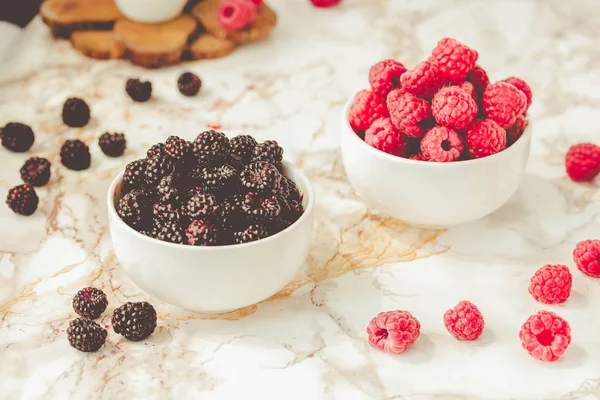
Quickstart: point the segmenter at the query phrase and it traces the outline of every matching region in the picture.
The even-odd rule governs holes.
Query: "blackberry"
[[[191,143],[187,141],[176,136],[171,136],[166,140],[165,149],[166,153],[174,160],[186,160],[186,157],[191,153],[192,145]]]
[[[304,209],[302,205],[299,201],[295,200],[286,200],[282,202],[283,204],[281,215],[282,219],[283,218],[291,224],[298,220],[303,213]]]
[[[63,122],[67,125],[71,127],[82,127],[88,124],[90,117],[90,109],[86,102],[79,98],[70,98],[65,101],[63,108],[62,115]]]
[[[217,213],[217,200],[212,194],[199,192],[193,195],[187,202],[184,206],[182,210],[183,214],[189,218],[192,219],[213,218]]]
[[[146,302],[128,302],[114,310],[112,317],[112,324],[115,332],[122,335],[129,340],[138,341],[145,339],[153,333],[157,325],[157,315],[153,306]]]
[[[44,158],[32,157],[26,161],[20,170],[21,179],[25,182],[37,187],[47,184],[50,178],[51,174],[50,162]]]
[[[117,212],[123,221],[130,226],[139,230],[145,229],[150,223],[152,214],[151,199],[145,191],[137,189],[134,189],[121,198],[117,207]]]
[[[201,88],[202,82],[198,76],[190,72],[186,72],[181,75],[178,80],[178,88],[181,94],[190,97],[195,96],[199,92]]]
[[[165,201],[178,202],[180,199],[179,191],[177,187],[177,180],[174,174],[173,174],[162,177],[157,187],[157,193],[160,200]]]
[[[153,158],[161,158],[167,156],[166,145],[162,143],[158,143],[154,145],[147,151],[147,157],[148,159]]]
[[[11,122],[6,125],[5,127],[0,130],[0,134],[2,145],[7,149],[14,152],[25,152],[30,149],[34,142],[35,138],[33,131],[29,126],[21,123]]]
[[[63,145],[60,152],[61,160],[62,164],[69,169],[77,171],[88,169],[91,163],[91,157],[88,146],[81,141],[77,139],[75,140],[67,140]]]
[[[128,192],[134,189],[141,189],[143,185],[143,180],[145,172],[147,165],[147,159],[140,159],[131,162],[126,166],[125,171],[123,177],[123,191]]]
[[[251,192],[245,196],[241,206],[244,213],[252,219],[258,221],[264,221],[268,219],[274,219],[280,215],[282,207],[280,198],[276,195],[267,195],[265,196]]]
[[[227,158],[224,160],[226,164],[232,166],[236,171],[240,172],[244,170],[245,165],[242,161],[241,158],[236,155],[232,154],[229,154]]]
[[[226,159],[230,152],[231,145],[228,138],[223,133],[212,130],[210,130],[199,134],[193,142],[193,150],[199,160],[205,163],[214,163]]]
[[[274,165],[268,162],[256,162],[247,166],[243,171],[240,178],[241,180],[242,186],[250,190],[261,192],[274,192],[278,190],[281,184],[282,176]]]
[[[283,156],[283,149],[279,146],[277,142],[272,140],[269,140],[257,145],[255,149],[254,154],[253,161],[262,161],[269,162],[276,166],[279,170],[281,168]]]
[[[256,140],[251,136],[247,135],[238,135],[230,140],[231,146],[231,153],[239,157],[243,164],[247,164],[251,161],[254,156],[255,150],[258,144]]]
[[[172,160],[168,157],[155,157],[148,159],[146,169],[144,173],[144,183],[150,187],[156,187],[159,183],[162,178],[170,174],[174,171],[174,164]]]
[[[235,232],[234,234],[235,242],[239,244],[251,242],[263,239],[269,236],[269,229],[263,224],[251,224],[243,229]]]
[[[151,96],[152,92],[152,85],[150,81],[143,82],[139,79],[128,79],[126,83],[126,91],[129,96],[136,102],[145,102],[149,100]]]
[[[67,335],[70,345],[76,349],[83,352],[94,352],[100,349],[104,345],[107,335],[107,331],[97,323],[91,320],[84,318],[78,318],[70,321],[67,331]]]
[[[153,204],[153,213],[154,217],[162,220],[169,221],[179,221],[180,218],[179,209],[170,203],[162,201],[160,201]]]
[[[275,218],[275,219],[268,221],[267,225],[269,233],[269,235],[274,235],[284,230],[293,224],[289,221],[285,219],[281,218]]]
[[[172,220],[168,220],[154,219],[154,227],[151,233],[151,236],[156,239],[167,242],[179,244],[184,244],[187,240],[185,231],[182,227],[178,221]]]
[[[236,170],[232,166],[227,165],[216,167],[206,167],[201,170],[199,176],[199,181],[201,185],[211,192],[230,193],[234,192],[238,188],[239,176]]]
[[[26,183],[15,187],[9,190],[6,200],[7,204],[12,211],[18,214],[28,216],[34,213],[38,207],[39,199],[34,189],[31,185]]]
[[[91,287],[87,287],[77,292],[72,301],[73,308],[76,313],[85,318],[92,319],[96,319],[106,310],[108,303],[107,297],[101,290]]]
[[[302,195],[294,182],[290,179],[287,176],[283,175],[281,180],[280,191],[281,196],[285,199],[289,201],[293,201],[302,202]]]
[[[203,219],[192,220],[187,229],[186,228],[187,244],[195,246],[214,246],[218,244],[218,240],[217,231],[214,226],[212,222]]]
[[[104,154],[110,157],[117,157],[121,156],[124,152],[126,148],[126,140],[124,134],[120,133],[111,133],[113,134],[107,132],[100,136],[99,141],[99,146]]]

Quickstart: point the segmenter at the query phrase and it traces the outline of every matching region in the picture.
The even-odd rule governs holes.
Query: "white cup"
[[[116,4],[122,14],[129,19],[143,23],[157,23],[172,20],[181,14],[188,0],[116,0]]]

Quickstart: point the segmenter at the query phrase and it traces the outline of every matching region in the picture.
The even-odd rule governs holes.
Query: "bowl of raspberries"
[[[240,135],[230,139],[223,133],[210,130],[199,134],[192,142],[173,136],[149,149],[145,158],[133,161],[116,177],[109,190],[107,201],[111,236],[116,256],[133,281],[146,292],[164,301],[195,312],[216,313],[229,311],[257,303],[273,295],[290,282],[306,259],[311,239],[314,196],[309,180],[297,169],[283,159],[283,149],[274,141],[257,142],[252,136]]]
[[[491,83],[485,70],[477,64],[478,52],[452,38],[443,38],[437,45],[426,60],[409,69],[396,60],[384,60],[372,66],[369,72],[370,89],[360,91],[347,103],[342,116],[341,141],[342,158],[349,180],[359,195],[371,206],[415,226],[437,228],[449,227],[482,218],[504,205],[518,188],[524,176],[526,163],[529,156],[531,138],[527,113],[533,96],[529,84],[515,76]]]

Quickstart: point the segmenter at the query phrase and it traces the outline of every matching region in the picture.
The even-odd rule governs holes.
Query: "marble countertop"
[[[600,21],[596,1],[345,0],[336,10],[313,9],[307,0],[271,0],[281,22],[269,41],[244,47],[227,58],[153,71],[142,70],[121,61],[101,62],[83,58],[65,42],[52,40],[39,18],[26,29],[0,68],[0,126],[15,119],[32,125],[37,142],[26,156],[0,149],[0,193],[19,183],[18,169],[28,155],[47,156],[54,164],[51,184],[39,190],[41,206],[31,218],[19,217],[0,205],[0,399],[70,398],[315,399],[593,399],[600,393],[600,318],[600,281],[583,276],[572,266],[571,253],[576,242],[599,235],[600,196],[595,185],[574,184],[564,176],[563,156],[570,143],[597,140],[600,123],[600,54],[596,34]],[[114,256],[108,232],[104,196],[111,179],[128,161],[140,157],[148,146],[174,133],[188,138],[214,124],[231,134],[250,133],[260,139],[275,138],[286,150],[286,156],[311,178],[317,193],[315,243],[302,273],[273,300],[225,315],[207,316],[193,314],[149,298],[126,277]],[[348,184],[339,158],[338,123],[342,106],[355,91],[365,86],[368,67],[380,59],[393,57],[413,66],[444,36],[453,36],[479,50],[480,61],[494,80],[516,75],[526,79],[534,89],[534,104],[530,110],[534,140],[526,178],[520,190],[502,209],[480,221],[444,231],[420,230],[366,208]],[[97,353],[85,354],[70,348],[64,331],[75,314],[70,305],[73,293],[90,284],[106,291],[110,305],[101,322],[110,325],[110,312],[124,302],[148,300],[158,309],[159,327],[148,340],[138,343],[127,341],[110,331],[106,345]],[[548,365],[534,360],[520,346],[518,330],[528,316],[541,308],[555,311],[571,323],[574,341],[561,361]],[[376,313],[392,309],[409,309],[422,323],[421,337],[409,352],[393,357],[368,347],[365,326]],[[543,307],[527,294],[528,279],[538,267],[548,263],[564,263],[574,268],[573,296],[564,305]],[[470,343],[458,342],[445,331],[441,314],[463,298],[478,304],[488,323],[481,339]],[[93,163],[89,170],[78,173],[59,167],[59,146],[67,138],[79,138],[91,144]],[[73,95],[87,99],[94,117],[84,129],[69,129],[59,120],[63,100]],[[106,130],[126,132],[130,144],[123,159],[104,158],[94,142]],[[155,90],[152,102],[134,105],[123,91],[126,78],[137,76],[152,80]],[[192,99],[181,98],[175,87],[176,76],[190,68],[203,78],[202,95]]]

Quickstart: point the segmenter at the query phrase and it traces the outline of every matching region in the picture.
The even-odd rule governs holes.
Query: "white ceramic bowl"
[[[397,157],[378,150],[365,143],[351,128],[348,121],[348,114],[352,100],[345,106],[341,119],[341,149],[344,166],[350,181],[355,190],[367,204],[389,215],[414,226],[430,228],[444,228],[480,219],[496,210],[508,201],[522,182],[530,149],[531,136],[530,129],[526,129],[520,139],[506,150],[485,158],[447,163],[424,162]]]
[[[199,313],[218,313],[230,311],[257,303],[275,294],[289,283],[296,275],[306,258],[310,247],[313,219],[314,192],[307,178],[289,163],[284,163],[286,175],[295,182],[303,194],[305,211],[298,221],[280,233],[258,241],[244,244],[210,247],[198,247],[170,243],[157,240],[139,233],[123,222],[116,212],[115,203],[121,196],[122,173],[118,175],[110,186],[107,197],[109,226],[115,253],[121,265],[135,284],[154,297],[174,305]]]
[[[122,14],[131,20],[143,23],[156,23],[168,21],[175,18],[181,14],[188,0],[116,0],[116,5]]]

